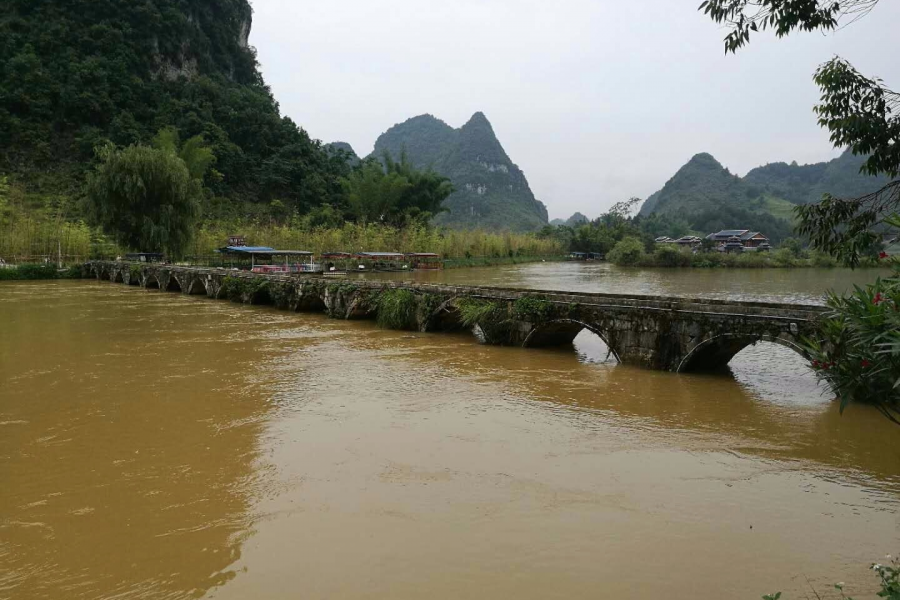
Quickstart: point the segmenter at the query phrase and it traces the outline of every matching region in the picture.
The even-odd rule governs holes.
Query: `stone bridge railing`
[[[269,304],[291,311],[323,311],[336,319],[377,318],[381,325],[393,328],[432,331],[472,328],[486,343],[532,347],[570,344],[581,330],[588,329],[602,338],[620,362],[673,371],[713,370],[723,368],[738,351],[759,341],[771,341],[803,353],[799,340],[814,335],[814,323],[826,309],[819,306],[609,294],[582,293],[366,280],[341,280],[310,276],[276,276],[232,270],[121,262],[91,262],[84,265],[84,275],[114,282],[252,304]]]

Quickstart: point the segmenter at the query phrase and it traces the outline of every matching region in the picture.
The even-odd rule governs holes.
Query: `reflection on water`
[[[545,262],[484,268],[390,273],[374,273],[354,276],[398,280],[414,280],[422,282],[584,292],[710,298],[714,299],[822,304],[826,290],[833,289],[840,292],[873,281],[880,272],[871,270],[828,269],[666,269],[620,268],[605,262]]]
[[[841,417],[798,358],[782,347],[762,343],[737,355],[730,376],[676,375],[618,366],[598,337],[583,332],[572,349],[540,350],[480,346],[469,334],[422,334],[379,330],[372,322],[346,322],[102,283],[56,282],[0,285],[0,552],[0,598],[336,598],[581,597],[752,598],[777,588],[802,598],[809,580],[821,591],[842,579],[856,597],[873,583],[865,565],[896,549],[900,459],[895,429],[873,411],[857,408]]]

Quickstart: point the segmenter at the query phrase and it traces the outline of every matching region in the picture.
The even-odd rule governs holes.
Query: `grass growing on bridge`
[[[551,302],[528,296],[517,299],[513,305],[513,313],[515,318],[521,320],[536,324],[541,323],[550,319],[553,307]]]
[[[241,302],[253,304],[264,304],[273,302],[269,290],[270,281],[260,278],[244,278],[227,276],[223,281],[219,295],[224,297],[233,302]]]
[[[415,320],[417,304],[416,296],[412,291],[403,289],[395,289],[382,292],[377,299],[377,322],[381,327],[390,329],[403,330],[415,329],[416,322]]]
[[[504,321],[508,320],[508,311],[506,307],[497,302],[488,301],[479,299],[461,298],[456,303],[460,313],[461,322],[467,327],[497,325]]]

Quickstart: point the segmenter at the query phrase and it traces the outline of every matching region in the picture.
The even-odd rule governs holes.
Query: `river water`
[[[712,299],[822,304],[826,290],[846,291],[856,285],[864,285],[877,277],[891,274],[888,270],[817,269],[811,268],[789,269],[664,269],[620,268],[605,262],[544,262],[497,267],[427,271],[357,274],[352,276],[393,280],[413,280],[430,283],[441,283],[584,292],[711,298]]]
[[[3,283],[0,293],[0,598],[170,599],[395,598],[752,598],[781,589],[790,599],[811,596],[810,584],[824,594],[840,580],[855,598],[869,598],[876,582],[866,565],[897,549],[900,508],[900,432],[872,410],[854,407],[842,416],[793,353],[765,343],[737,355],[729,376],[680,375],[635,369],[607,360],[602,341],[581,335],[573,351],[482,347],[469,335],[384,331],[371,322],[350,322],[98,282]],[[663,278],[590,286],[592,266],[537,265],[431,274],[459,282],[586,289],[676,294],[692,286]],[[706,292],[731,297],[739,286],[765,288],[756,271],[708,287]],[[819,297],[826,282],[812,278],[803,284],[757,293],[801,298]]]

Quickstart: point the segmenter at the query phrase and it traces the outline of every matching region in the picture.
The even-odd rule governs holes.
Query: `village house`
[[[655,239],[655,243],[675,244],[682,247],[689,247],[694,248],[700,246],[702,242],[700,238],[696,236],[685,236],[675,239],[663,236]]]
[[[759,232],[753,232],[749,230],[723,230],[718,232],[710,234],[706,238],[714,243],[717,250],[726,252],[733,251],[765,251],[771,248],[768,238]]]

